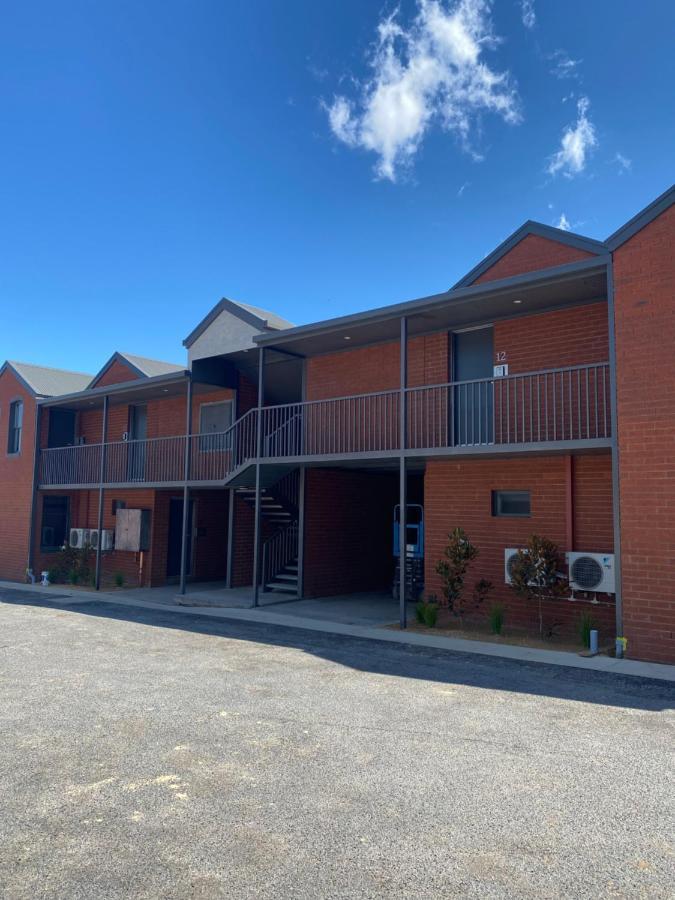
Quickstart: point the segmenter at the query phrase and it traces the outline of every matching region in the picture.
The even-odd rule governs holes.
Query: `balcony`
[[[401,392],[397,390],[266,407],[260,409],[261,463],[353,460],[397,456],[402,452],[411,457],[496,454],[507,452],[544,452],[610,446],[611,432],[609,368],[607,362],[593,365],[541,371],[503,377],[410,388],[405,391],[406,436],[401,448]],[[181,436],[42,450],[39,463],[39,485],[43,487],[139,486],[174,486],[184,484],[188,452],[187,482],[196,485],[223,485],[257,460],[258,410],[251,410],[224,432],[216,434]]]

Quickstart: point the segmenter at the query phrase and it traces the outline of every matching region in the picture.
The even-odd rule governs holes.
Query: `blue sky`
[[[115,349],[182,362],[182,339],[222,295],[266,307],[301,323],[445,290],[527,218],[565,226],[602,239],[671,184],[675,125],[673,104],[675,7],[669,1],[653,0],[638,8],[631,2],[512,0],[485,2],[380,4],[356,0],[322,4],[308,0],[256,0],[252,2],[81,2],[3,3],[0,33],[0,294],[0,356],[94,372]]]

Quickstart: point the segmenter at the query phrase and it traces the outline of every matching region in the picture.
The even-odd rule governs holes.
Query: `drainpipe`
[[[41,405],[36,401],[35,427],[34,444],[34,460],[32,482],[31,503],[29,524],[27,569],[32,572],[34,579],[37,577],[34,571],[34,546],[35,524],[39,475],[42,411]]]
[[[253,591],[253,607],[258,607],[259,597],[261,542],[261,472],[260,459],[262,455],[262,408],[264,400],[264,368],[265,352],[264,347],[259,347],[258,374],[258,396],[257,419],[256,459],[255,472],[255,502],[254,525]]]
[[[182,516],[181,549],[180,580],[180,594],[185,596],[186,590],[188,559],[187,551],[188,547],[189,505],[190,500],[189,493],[189,485],[191,460],[192,408],[193,386],[191,371],[187,379],[186,401],[186,417],[184,463],[183,507]]]
[[[227,544],[226,577],[226,588],[230,589],[233,585],[233,555],[234,547],[235,509],[236,495],[234,489],[228,489],[228,521]]]
[[[607,271],[609,357],[611,420],[612,498],[613,502],[613,529],[615,564],[616,637],[623,637],[622,569],[621,562],[620,486],[620,465],[618,435],[618,396],[616,372],[616,343],[613,264],[611,255]]]
[[[98,538],[96,552],[95,579],[95,589],[97,592],[100,588],[102,549],[102,538],[101,533],[103,526],[104,485],[107,445],[106,447],[107,437],[108,415],[109,398],[107,394],[103,400],[102,428],[100,462],[99,485],[97,525],[98,533]]]
[[[572,454],[565,457],[565,477],[566,521],[566,548],[568,552],[573,551],[575,538],[574,531],[574,462]]]
[[[406,589],[406,558],[407,536],[407,477],[405,452],[407,440],[407,405],[406,401],[407,373],[407,319],[404,315],[400,321],[400,380],[399,413],[400,434],[399,439],[399,507],[400,511],[399,520],[399,588],[400,628],[404,630],[407,626]]]
[[[302,466],[299,471],[298,504],[298,568],[297,599],[300,600],[304,598],[304,555],[305,533],[305,508],[306,486],[306,467]]]

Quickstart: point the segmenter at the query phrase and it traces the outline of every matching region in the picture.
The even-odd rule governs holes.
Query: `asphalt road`
[[[675,881],[673,765],[675,689],[665,683],[206,618],[95,603],[57,606],[7,594],[0,606],[0,893],[3,898],[203,898],[672,897]]]

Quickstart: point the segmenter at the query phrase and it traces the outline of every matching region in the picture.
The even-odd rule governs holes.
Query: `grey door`
[[[143,405],[129,406],[129,426],[128,433],[130,441],[128,455],[128,481],[141,481],[145,480],[146,456],[147,422],[147,407]]]
[[[453,419],[452,424],[453,444],[458,446],[491,444],[494,440],[493,410],[494,406],[494,391],[491,379],[493,375],[494,345],[493,327],[489,327],[454,333],[452,344],[452,361],[453,381],[458,382],[453,389]]]

